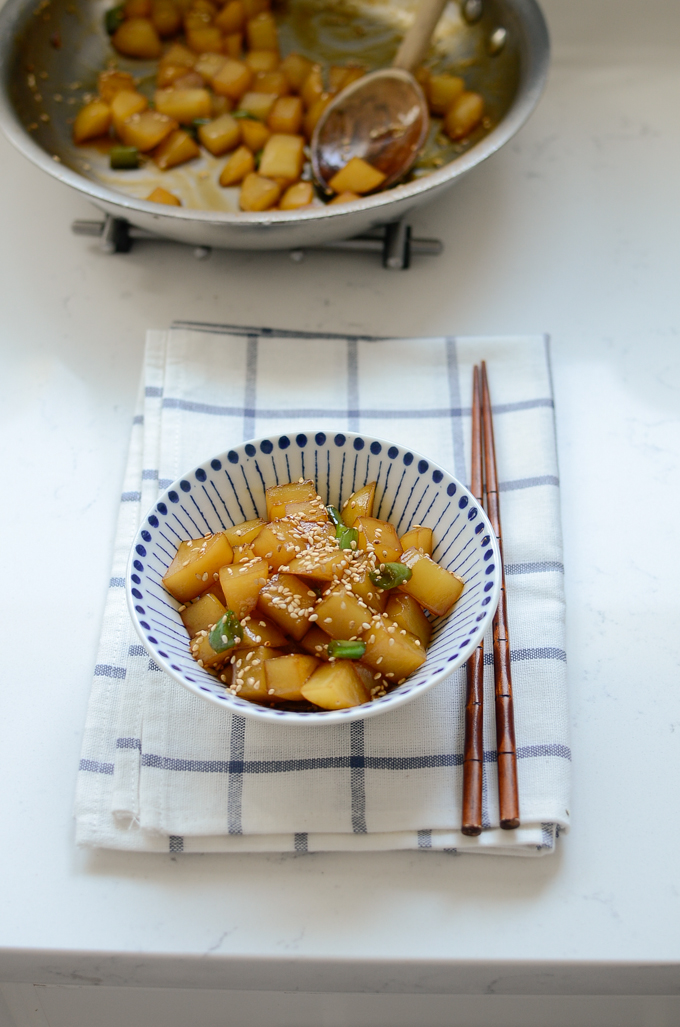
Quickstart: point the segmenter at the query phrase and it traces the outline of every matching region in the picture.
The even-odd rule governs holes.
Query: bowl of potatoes
[[[144,517],[131,551],[126,580],[129,611],[141,640],[157,665],[189,691],[220,708],[257,720],[295,725],[335,724],[386,713],[423,694],[468,660],[492,620],[500,593],[500,561],[497,541],[484,511],[460,481],[425,457],[385,440],[354,433],[317,429],[253,440],[218,455],[195,468],[167,489]]]

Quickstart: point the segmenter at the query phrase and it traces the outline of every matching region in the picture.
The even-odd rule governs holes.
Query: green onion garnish
[[[366,650],[366,643],[359,640],[332,640],[327,644],[328,655],[332,657],[344,659],[352,659],[357,660],[362,658]]]
[[[126,169],[124,170],[138,169],[140,162],[140,156],[138,148],[133,146],[124,146],[113,146],[110,151],[110,167],[117,170]]]
[[[125,20],[124,10],[125,6],[123,3],[106,11],[104,18],[105,26],[106,30],[109,35],[113,35]]]
[[[331,522],[336,528],[343,523],[341,515],[337,508],[329,504],[326,508],[329,518]]]
[[[214,626],[209,633],[209,644],[216,653],[224,652],[236,646],[238,642],[243,639],[243,629],[238,619],[233,611],[228,610]]]
[[[358,529],[345,527],[344,525],[338,525],[336,528],[336,539],[338,540],[340,549],[355,549],[358,542]]]
[[[369,577],[373,584],[382,590],[386,590],[394,588],[402,584],[410,579],[412,575],[411,569],[407,566],[401,563],[395,562],[389,562],[381,565],[380,570],[376,570],[369,572]]]

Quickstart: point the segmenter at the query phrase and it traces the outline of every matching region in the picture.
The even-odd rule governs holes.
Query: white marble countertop
[[[285,254],[215,252],[205,263],[175,245],[141,245],[127,256],[104,256],[91,241],[70,235],[70,221],[93,216],[89,204],[37,171],[0,139],[1,375],[3,628],[0,747],[3,843],[0,847],[0,980],[315,991],[670,994],[680,992],[680,913],[678,785],[680,766],[680,670],[678,510],[680,506],[680,205],[678,201],[680,65],[670,43],[680,37],[680,7],[669,0],[545,0],[555,48],[550,83],[539,109],[515,140],[437,203],[411,218],[415,233],[444,238],[444,256],[418,259],[407,273],[384,271],[373,258],[313,253],[297,265]],[[167,326],[174,318],[387,334],[548,332],[552,336],[564,526],[574,766],[573,827],[554,857],[529,861],[416,853],[292,856],[152,856],[75,850],[71,814],[80,741],[109,569],[110,549],[146,328]]]

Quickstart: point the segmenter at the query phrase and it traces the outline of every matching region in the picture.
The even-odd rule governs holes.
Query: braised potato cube
[[[230,58],[238,61],[242,57],[243,41],[243,33],[238,32],[236,33],[231,33],[225,36],[223,42],[223,53]]]
[[[185,627],[192,638],[203,630],[208,630],[217,623],[226,611],[225,607],[211,591],[203,595],[184,609],[180,615]]]
[[[248,562],[255,556],[253,544],[247,544],[234,546],[234,564]]]
[[[269,10],[270,6],[270,0],[243,0],[244,11],[246,19],[250,19],[265,11]]]
[[[107,133],[112,120],[111,109],[108,104],[101,100],[95,100],[85,106],[78,112],[73,127],[73,139],[75,143],[82,143],[86,141],[103,135]]]
[[[207,15],[211,22],[213,21],[217,14],[219,5],[208,0],[192,0],[189,11],[186,13],[196,13],[198,12]],[[183,4],[186,0],[182,0]]]
[[[154,0],[151,10],[151,20],[158,34],[162,38],[168,38],[178,33],[181,27],[182,21],[180,12],[172,0]]]
[[[281,485],[271,486],[266,489],[265,495],[267,518],[271,521],[285,517],[285,504],[314,501],[317,497],[316,488],[311,478]]]
[[[361,77],[365,74],[365,68],[358,66],[347,65],[349,66],[331,66],[329,70],[329,85],[330,91],[335,93],[339,92]]]
[[[279,205],[279,209],[284,210],[291,210],[300,209],[310,205],[314,198],[314,190],[311,182],[300,181],[287,189],[280,201]]]
[[[177,130],[169,135],[156,149],[153,154],[154,161],[161,170],[167,170],[200,156],[200,149],[192,137],[185,130]]]
[[[241,132],[239,124],[231,115],[227,113],[205,125],[201,125],[198,130],[198,135],[201,142],[215,157],[234,149],[239,143],[241,138]]]
[[[227,96],[234,100],[239,100],[249,88],[253,78],[253,72],[244,62],[228,58],[219,72],[213,77],[212,88],[216,93]]]
[[[252,87],[254,92],[274,95],[276,97],[282,97],[290,94],[290,87],[286,77],[282,72],[276,71],[259,71],[255,73],[255,78]]]
[[[451,139],[455,140],[463,138],[475,129],[482,119],[484,112],[484,101],[480,94],[473,92],[463,92],[446,113],[444,120],[444,129]]]
[[[270,137],[271,133],[267,126],[258,120],[244,119],[241,122],[241,134],[243,143],[253,154],[258,153],[262,149]]]
[[[324,86],[321,65],[315,64],[311,68],[300,89],[300,94],[306,109],[310,109],[321,97],[324,93]]]
[[[386,609],[387,616],[399,626],[420,640],[423,647],[428,647],[432,633],[432,625],[425,615],[421,607],[412,596],[392,590],[389,594]]]
[[[330,104],[334,97],[332,93],[323,92],[319,98],[313,102],[305,114],[303,122],[303,127],[306,138],[310,141],[317,123],[326,107]]]
[[[366,645],[366,650],[361,661],[380,673],[392,683],[401,681],[417,670],[426,660],[425,650],[419,639],[405,631],[383,615],[374,615],[369,628],[362,633],[362,638]]]
[[[155,110],[146,110],[139,113],[135,113],[122,124],[120,134],[122,140],[126,145],[135,146],[142,152],[148,152],[160,144],[168,135],[179,127],[177,121]]]
[[[313,66],[312,62],[306,58],[296,53],[289,53],[281,63],[280,68],[286,76],[292,88],[295,92],[299,92]]]
[[[211,96],[211,115],[213,119],[220,117],[224,114],[232,112],[233,106],[233,101],[229,98],[225,96],[219,96],[213,93]]]
[[[253,542],[266,523],[262,518],[255,518],[240,523],[231,528],[225,529],[224,533],[232,546],[245,544]]]
[[[303,137],[299,135],[273,134],[266,144],[262,154],[259,170],[260,175],[273,179],[280,179],[292,183],[300,177],[304,161],[304,149],[305,141]]]
[[[160,38],[152,21],[147,18],[132,18],[123,22],[111,38],[111,43],[119,53],[129,57],[144,59],[156,59],[160,57],[162,48]]]
[[[241,182],[254,168],[254,158],[252,152],[244,146],[241,146],[233,152],[227,161],[223,169],[219,179],[219,184],[224,187],[232,186]]]
[[[111,114],[114,128],[118,136],[122,137],[123,125],[131,115],[138,114],[147,109],[148,103],[147,99],[142,94],[125,90],[118,93],[114,96],[111,102]]]
[[[300,646],[312,655],[326,662],[330,659],[327,648],[331,638],[315,624],[312,625],[300,641]]]
[[[159,67],[167,63],[174,66],[178,65],[182,65],[188,68],[193,68],[196,62],[196,57],[187,47],[182,44],[175,42],[170,47],[161,60]]]
[[[358,517],[372,517],[373,513],[373,506],[377,481],[373,481],[368,483],[354,493],[343,503],[341,513],[344,524],[349,527],[353,527]]]
[[[245,56],[245,61],[254,73],[267,72],[272,72],[277,70],[279,65],[279,56],[277,51],[271,50],[252,50]],[[289,85],[287,77],[285,82]]]
[[[272,132],[290,134],[299,134],[303,120],[303,105],[300,97],[279,95],[269,115],[267,123]]]
[[[172,64],[161,62],[158,67],[157,77],[156,81],[159,88],[165,88],[172,85],[177,81],[184,79],[190,70],[185,66],[181,64]]]
[[[432,555],[433,542],[432,533],[432,529],[420,526],[414,526],[402,536],[400,540],[403,550],[414,548],[420,549],[429,555]]]
[[[245,177],[241,186],[238,201],[241,211],[268,211],[276,204],[281,193],[281,188],[277,183],[254,173]]]
[[[206,25],[206,26],[187,28],[186,33],[187,43],[191,50],[198,54],[208,52],[222,53],[223,39],[220,29],[212,25]]]
[[[306,583],[289,573],[281,572],[270,579],[261,589],[257,607],[269,617],[297,642],[303,637],[309,626],[309,617],[313,610],[316,602],[316,596]]]
[[[145,198],[149,201],[175,206],[182,206],[182,203],[179,197],[165,189],[161,187],[157,187]]]
[[[333,176],[329,182],[329,187],[338,194],[348,190],[362,195],[377,189],[385,180],[386,176],[361,158],[353,157],[344,167]]]
[[[232,562],[233,554],[232,547],[222,532],[205,537],[181,542],[178,548],[177,553],[163,578],[163,585],[179,602],[186,603],[210,588],[214,580],[213,575],[219,572],[220,568]]]
[[[256,606],[261,588],[265,586],[269,576],[269,569],[265,560],[256,560],[245,564],[223,566],[219,572],[219,579],[227,607],[231,610],[241,619],[251,612]]]
[[[256,611],[251,615],[245,618],[243,623],[244,637],[238,648],[249,648],[261,645],[269,647],[281,647],[287,645],[287,639],[283,631],[269,619],[264,617],[260,612]]]
[[[465,82],[461,77],[448,74],[430,75],[428,86],[428,96],[430,109],[433,114],[443,115],[465,90]]]
[[[304,684],[322,663],[311,655],[294,654],[282,656],[266,661],[264,665],[268,697],[288,701],[300,701],[304,699],[301,689]]]
[[[327,524],[329,520],[327,511],[318,495],[314,500],[293,502],[286,502],[284,508],[284,514],[285,518],[300,522],[304,521]],[[275,516],[278,516],[281,507],[277,506],[274,509]]]
[[[124,7],[124,15],[126,19],[137,18],[148,18],[151,12],[151,0],[126,0]]]
[[[282,655],[277,650],[261,646],[236,654],[232,684],[232,690],[241,698],[258,702],[267,702],[268,698],[265,671],[265,663]]]
[[[358,548],[370,552],[374,552],[379,563],[396,562],[401,559],[402,547],[395,528],[391,523],[374,518],[364,516],[357,518],[354,526],[359,532]]]
[[[201,633],[191,640],[190,647],[190,652],[200,665],[206,668],[216,669],[228,663],[234,653],[233,648],[220,652],[216,652],[210,644],[208,634]]]
[[[208,53],[202,53],[197,59],[193,70],[200,75],[203,81],[211,84],[214,77],[222,68],[226,62],[226,58],[223,54],[210,52]]]
[[[281,520],[267,524],[262,528],[253,543],[254,552],[260,558],[265,559],[274,570],[286,565],[297,556],[303,547],[303,542],[298,531],[292,523],[285,520]]]
[[[211,114],[210,94],[207,89],[201,88],[186,89],[178,88],[156,90],[154,98],[155,106],[158,112],[176,120],[181,124],[190,125],[194,120],[208,118]]]
[[[204,83],[202,76],[193,70],[188,70],[186,73],[172,83],[172,87],[176,90],[197,89],[202,90]]]
[[[348,551],[341,550],[337,547],[331,552],[330,543],[327,547],[317,549],[316,547],[308,549],[290,562],[289,567],[290,572],[313,581],[328,582],[341,577],[350,562]]]
[[[370,694],[358,674],[352,660],[338,660],[321,665],[301,688],[301,693],[306,700],[315,704],[323,709],[331,710],[348,708],[364,704],[370,700]]]
[[[276,101],[276,96],[272,94],[249,91],[242,96],[239,105],[239,111],[244,112],[265,123]]]
[[[106,103],[110,103],[118,92],[124,91],[135,92],[136,88],[135,82],[131,74],[115,70],[108,70],[100,73],[98,77],[98,90],[100,98]]]
[[[419,604],[436,615],[443,616],[447,614],[463,592],[465,582],[459,576],[445,569],[417,549],[406,550],[400,561],[411,569],[412,575],[408,582],[404,582],[399,588],[407,594],[412,596]]]
[[[334,587],[330,592],[326,593],[314,611],[317,615],[317,625],[334,639],[348,640],[360,635],[371,622],[372,612],[363,605],[360,599],[349,592],[343,587]]]
[[[264,11],[256,16],[247,20],[246,25],[246,34],[250,50],[271,50],[278,51],[279,47],[278,40],[278,34],[274,18],[268,11]]]
[[[215,18],[214,24],[226,34],[231,34],[239,32],[245,24],[245,12],[241,0],[229,0]]]
[[[352,202],[362,198],[357,193],[349,191],[344,191],[329,201],[329,205],[336,204],[340,204]]]
[[[343,576],[343,584],[350,588],[354,595],[368,606],[371,611],[381,613],[385,610],[388,593],[374,585],[369,576],[369,572],[373,569],[373,563],[368,561],[367,554],[354,560]]]

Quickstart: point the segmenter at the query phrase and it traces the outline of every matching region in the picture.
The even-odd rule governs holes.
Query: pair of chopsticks
[[[471,473],[471,492],[486,511],[498,543],[501,561],[501,590],[499,604],[493,620],[493,641],[498,782],[501,828],[508,830],[519,827],[519,806],[510,655],[501,524],[492,414],[486,366],[483,360],[480,368],[474,367],[473,378]],[[483,732],[483,689],[484,645],[483,640],[466,663],[467,683],[463,777],[463,802],[462,833],[471,836],[480,835],[482,828],[483,765],[484,761]]]

